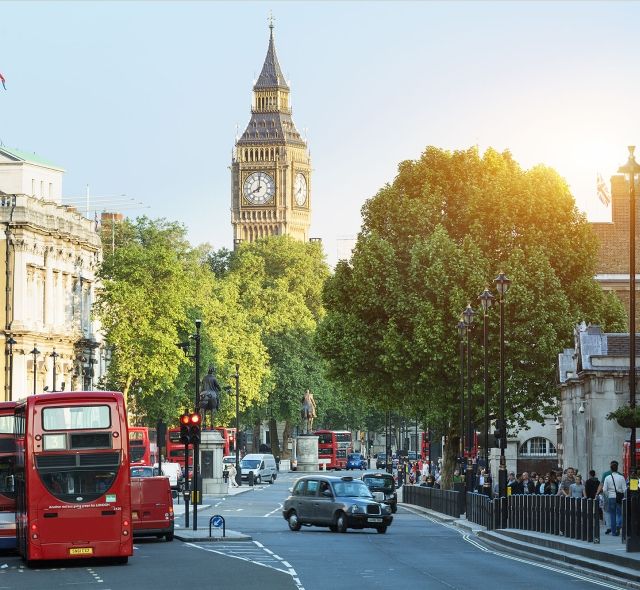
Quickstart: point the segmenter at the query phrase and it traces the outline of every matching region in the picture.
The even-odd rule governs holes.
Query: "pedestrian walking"
[[[618,461],[612,461],[610,465],[611,469],[611,473],[603,480],[603,493],[607,502],[611,532],[612,536],[619,536],[619,529],[622,523],[622,501],[624,497],[626,488],[626,483],[624,477],[618,473]]]
[[[238,487],[238,484],[236,480],[237,472],[236,468],[234,464],[229,464],[227,469],[228,473],[228,478],[230,483],[232,487]]]
[[[574,483],[570,485],[570,497],[575,498],[582,498],[586,497],[585,486],[582,481],[582,475],[576,475]]]

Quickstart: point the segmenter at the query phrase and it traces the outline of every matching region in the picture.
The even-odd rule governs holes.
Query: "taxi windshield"
[[[368,487],[361,481],[354,481],[340,482],[334,483],[334,489],[336,496],[345,497],[355,497],[371,499],[372,495]]]

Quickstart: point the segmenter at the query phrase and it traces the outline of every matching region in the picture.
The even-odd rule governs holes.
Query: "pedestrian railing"
[[[402,488],[402,499],[403,503],[411,504],[442,513],[455,518],[459,518],[464,508],[461,502],[461,493],[456,491],[419,486],[404,485]]]
[[[596,500],[572,498],[563,496],[533,495],[513,495],[506,498],[497,498],[491,499],[484,495],[475,493],[468,493],[466,500],[466,519],[490,530],[510,528],[550,534],[595,543],[600,543],[600,525],[598,504]]]

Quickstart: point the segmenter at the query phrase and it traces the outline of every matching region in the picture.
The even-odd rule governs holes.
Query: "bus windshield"
[[[43,430],[55,430],[98,429],[110,428],[111,423],[110,414],[110,410],[108,406],[105,405],[101,406],[81,406],[59,407],[48,407],[43,409]]]
[[[13,428],[14,424],[14,419],[13,415],[9,416],[0,416],[0,434],[13,434],[14,430]]]

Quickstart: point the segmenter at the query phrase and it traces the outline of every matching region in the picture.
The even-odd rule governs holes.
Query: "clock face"
[[[294,195],[295,201],[298,206],[302,206],[306,203],[307,197],[307,182],[305,177],[301,172],[296,175],[294,186]]]
[[[246,200],[250,203],[256,205],[260,205],[268,203],[272,200],[275,194],[275,184],[273,178],[265,172],[256,172],[249,175],[245,180],[243,190]]]

